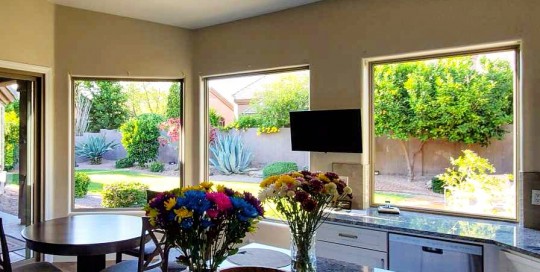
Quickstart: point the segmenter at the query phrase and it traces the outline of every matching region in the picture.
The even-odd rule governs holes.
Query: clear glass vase
[[[316,237],[316,232],[311,232],[307,233],[291,233],[291,272],[307,272],[316,271],[316,251],[315,247]]]

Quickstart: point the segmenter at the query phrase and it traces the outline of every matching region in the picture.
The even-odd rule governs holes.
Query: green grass
[[[91,181],[89,187],[89,192],[96,193],[101,193],[104,185],[116,182],[140,182],[149,186],[149,190],[164,191],[179,187],[180,181],[179,177],[163,176],[159,175],[142,173],[140,172],[122,169],[116,170],[115,169],[109,170],[83,169],[77,169],[76,172],[89,174],[88,175]]]
[[[7,173],[7,176],[6,185],[19,185],[19,174],[13,173]]]
[[[400,203],[405,202],[410,199],[415,198],[415,196],[410,194],[397,193],[379,192],[375,192],[374,195],[374,203],[385,203],[385,201],[389,201],[393,204],[396,204]]]

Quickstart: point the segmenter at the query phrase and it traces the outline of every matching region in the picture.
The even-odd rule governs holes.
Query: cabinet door
[[[540,261],[530,258],[522,256],[512,252],[502,250],[501,252],[500,250],[499,267],[500,268],[499,272],[536,272],[540,271]]]
[[[376,268],[387,268],[387,253],[383,252],[348,246],[333,243],[322,241],[316,241],[316,255],[322,257],[360,265],[368,266]]]

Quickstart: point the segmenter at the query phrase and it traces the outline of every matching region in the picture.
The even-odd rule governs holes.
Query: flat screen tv
[[[360,109],[346,109],[342,110],[326,110],[298,111],[290,112],[290,126],[292,151],[336,152],[347,153],[362,153],[362,142]]]

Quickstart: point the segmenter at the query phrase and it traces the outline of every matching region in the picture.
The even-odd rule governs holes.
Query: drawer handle
[[[425,252],[437,254],[443,254],[443,250],[442,249],[430,247],[424,246],[423,245],[422,250]]]
[[[343,233],[339,233],[338,236],[346,238],[357,239],[358,239],[358,236],[356,235],[347,234]]]

